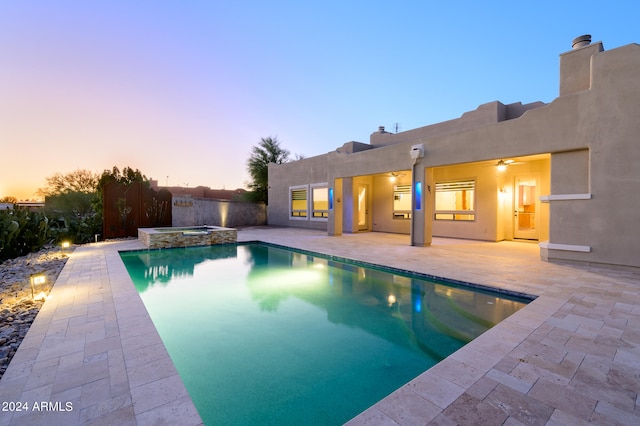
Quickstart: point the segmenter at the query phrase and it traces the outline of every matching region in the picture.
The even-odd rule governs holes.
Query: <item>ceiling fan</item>
[[[400,177],[404,176],[404,173],[396,172],[390,172],[388,175],[392,181],[394,181],[399,177]]]
[[[518,162],[512,159],[508,159],[506,160],[500,159],[495,165],[498,171],[505,171],[507,167],[507,166],[511,165],[524,164],[524,162]]]

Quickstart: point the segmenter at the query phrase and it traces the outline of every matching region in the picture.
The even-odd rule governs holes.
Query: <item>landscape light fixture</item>
[[[30,282],[32,294],[32,299],[38,301],[36,300],[41,300],[46,299],[46,276],[41,273],[37,274],[32,274],[30,277]]]
[[[61,244],[61,248],[64,253],[70,246],[70,242],[68,241],[63,241]]]

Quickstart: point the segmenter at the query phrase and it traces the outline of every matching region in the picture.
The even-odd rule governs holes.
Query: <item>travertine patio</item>
[[[460,240],[436,239],[431,247],[410,247],[407,235],[368,233],[329,237],[325,232],[285,228],[251,228],[238,231],[238,241],[260,240],[540,296],[535,301],[351,421],[352,424],[554,424],[640,424],[640,272],[588,266],[550,264],[539,260],[537,244],[508,242],[490,243]],[[68,261],[50,295],[0,383],[0,401],[28,403],[29,411],[0,413],[0,425],[57,424],[202,424],[200,419],[118,255],[118,250],[144,248],[138,241],[97,243],[79,247]],[[38,412],[30,409],[39,401],[52,402],[51,407],[64,408],[69,401],[72,411]]]

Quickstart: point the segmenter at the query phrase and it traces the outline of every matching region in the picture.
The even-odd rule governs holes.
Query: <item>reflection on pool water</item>
[[[205,424],[342,424],[435,364],[526,304],[527,300],[426,280],[403,273],[333,260],[322,256],[261,244],[241,244],[121,253],[122,258],[181,377]]]

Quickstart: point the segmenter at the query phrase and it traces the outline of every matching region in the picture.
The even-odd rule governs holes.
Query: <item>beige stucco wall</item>
[[[562,163],[557,162],[552,157],[552,182],[563,182],[567,192],[577,191],[587,186],[592,197],[588,200],[550,202],[551,225],[550,243],[582,244],[591,247],[591,253],[582,253],[549,250],[545,255],[552,259],[561,259],[625,265],[640,266],[640,203],[638,192],[640,185],[640,121],[637,116],[640,109],[640,45],[634,44],[593,55],[591,62],[591,89],[561,98],[565,108],[571,107],[576,113],[575,139],[580,139],[588,148],[589,168],[586,174],[584,165],[587,154],[583,153],[574,162],[579,165],[576,169],[581,177],[581,182],[570,183],[566,175],[572,172]],[[588,177],[588,184],[584,184],[585,173]]]
[[[392,133],[385,131],[379,131],[372,134],[370,140],[371,145],[376,146],[381,146],[414,141],[420,139],[426,139],[449,134],[456,132],[467,131],[476,128],[484,127],[498,122],[519,117],[527,111],[545,105],[541,102],[535,102],[528,104],[523,104],[519,102],[507,105],[497,102],[492,102],[478,106],[477,110],[466,112],[459,118],[397,133]]]

